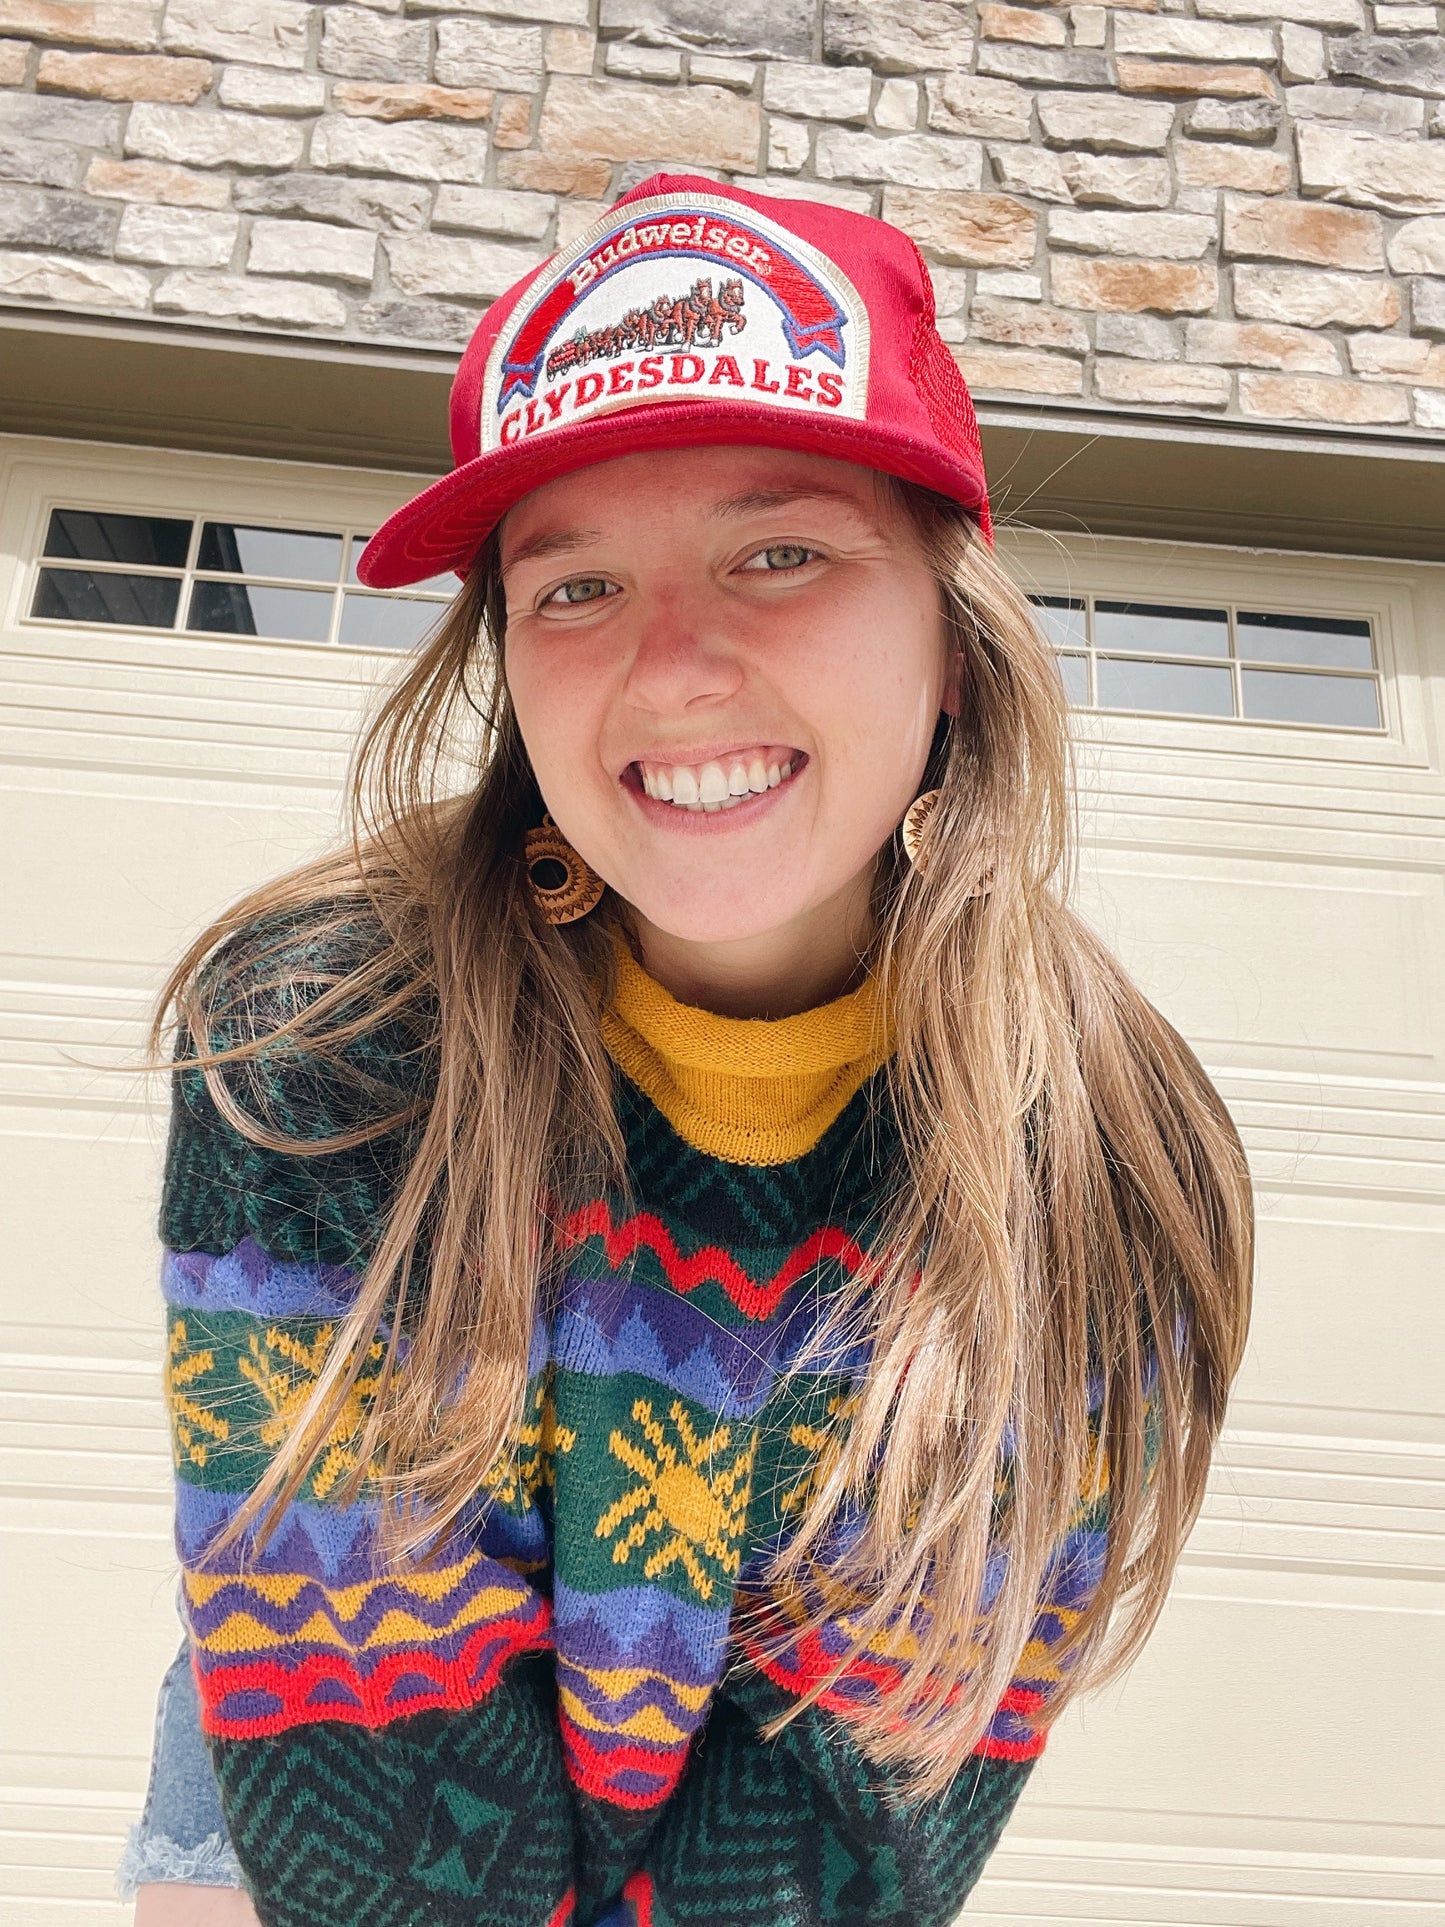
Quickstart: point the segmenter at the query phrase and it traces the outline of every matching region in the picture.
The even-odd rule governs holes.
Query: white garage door
[[[1246,1134],[1260,1188],[1262,1255],[1254,1338],[1211,1497],[1156,1638],[1130,1678],[1061,1728],[967,1916],[982,1921],[1376,1926],[1435,1917],[1445,1905],[1441,1802],[1442,1257],[1445,1084],[1445,580],[1432,568],[1136,543],[1008,542],[1045,606],[1080,713],[1086,905],[1211,1067]],[[0,443],[0,779],[5,789],[0,987],[6,1180],[3,1539],[5,1828],[0,1848],[0,1923],[118,1922],[109,1873],[142,1795],[155,1684],[175,1645],[153,1233],[164,1122],[154,1086],[93,1068],[131,1052],[163,965],[219,906],[325,839],[364,692],[437,605],[364,596],[349,575],[355,545],[410,487],[409,478],[17,439]]]

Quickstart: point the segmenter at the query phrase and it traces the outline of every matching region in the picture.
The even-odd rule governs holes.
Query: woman
[[[182,1018],[162,1220],[187,1654],[172,1676],[147,1816],[131,1845],[142,1927],[198,1916],[193,1882],[243,1881],[266,1927],[384,1923],[944,1923],[971,1889],[1063,1704],[1122,1665],[1149,1632],[1197,1505],[1247,1326],[1252,1214],[1239,1140],[1194,1056],[1057,896],[1068,814],[1064,704],[1049,649],[992,554],[983,471],[969,397],[934,327],[928,271],[906,238],[866,216],[658,175],[488,311],[453,386],[454,472],[400,511],[367,549],[363,579],[391,587],[455,567],[466,585],[364,741],[353,845],[235,905],[178,963],[161,1004]],[[182,1795],[189,1837],[165,1832]]]

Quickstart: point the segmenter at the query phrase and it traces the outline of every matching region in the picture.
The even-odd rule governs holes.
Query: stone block
[[[324,6],[320,64],[325,72],[354,79],[399,82],[427,80],[430,56],[430,28],[425,21],[382,20],[365,7],[334,5]],[[475,24],[447,21],[438,30],[438,78],[450,82],[453,76],[441,73],[441,35],[447,29]],[[537,43],[537,69],[540,73],[540,29],[521,30]],[[459,84],[478,84],[465,77]],[[500,32],[520,30],[495,29]]]
[[[1116,63],[1118,84],[1125,93],[1161,94],[1179,98],[1192,98],[1201,96],[1274,99],[1277,91],[1273,77],[1263,68],[1218,64],[1154,61],[1119,58]]]
[[[1072,203],[1073,191],[1065,174],[1064,158],[1054,151],[1029,144],[990,144],[988,151],[994,174],[1000,186],[1008,191],[1046,202]]]
[[[555,156],[544,152],[526,151],[498,155],[496,166],[497,181],[501,187],[587,198],[599,198],[606,194],[611,178],[611,165],[605,160]]]
[[[527,147],[531,138],[531,120],[533,96],[526,94],[504,94],[499,98],[493,120],[493,145],[499,149],[518,149]]]
[[[1052,47],[1061,47],[1066,43],[1067,33],[1065,20],[1058,15],[1038,8],[998,4],[996,0],[984,0],[979,9],[979,22],[981,35],[988,40],[1000,40]]]
[[[415,180],[479,182],[484,176],[490,140],[484,128],[441,123],[406,122],[391,124],[335,115],[323,117],[312,132],[311,164],[322,170],[350,170],[360,173],[380,173]]]
[[[0,134],[83,147],[109,147],[119,140],[123,114],[118,107],[97,102],[67,100],[45,95],[18,93],[0,94]]]
[[[757,70],[754,62],[722,56],[692,52],[689,65],[690,78],[694,83],[711,84],[750,94],[754,84]]]
[[[1103,312],[1097,315],[1094,332],[1095,346],[1100,353],[1129,356],[1137,359],[1164,362],[1180,360],[1182,345],[1180,324],[1166,321],[1154,315]]]
[[[1218,302],[1218,276],[1212,265],[1144,260],[1120,260],[1061,255],[1051,262],[1051,286],[1057,304],[1088,311],[1181,313],[1212,313]]]
[[[1230,19],[1287,21],[1323,28],[1356,28],[1364,25],[1364,10],[1361,0],[1198,0],[1197,11],[1202,17]]]
[[[1445,396],[1429,389],[1415,391],[1414,397],[1416,425],[1422,428],[1436,430],[1445,429]]]
[[[1174,163],[1181,186],[1208,190],[1229,189],[1262,194],[1284,193],[1290,187],[1290,169],[1287,157],[1277,152],[1222,143],[1183,140],[1174,149]]]
[[[1303,123],[1295,129],[1300,177],[1303,190],[1395,214],[1419,215],[1445,212],[1445,144],[1389,138],[1368,132],[1320,123]]]
[[[849,178],[865,181],[880,181],[922,188],[962,190],[978,189],[982,179],[982,148],[976,141],[919,133],[886,137],[828,127],[818,131],[815,153],[816,172],[824,179]]]
[[[1445,348],[1421,338],[1396,333],[1384,334],[1361,333],[1350,336],[1348,346],[1351,365],[1355,373],[1367,379],[1403,379],[1414,383],[1438,387],[1445,386]]]
[[[113,205],[76,195],[26,185],[0,187],[0,243],[9,246],[82,254],[109,254],[121,212]]]
[[[558,207],[554,194],[444,184],[438,188],[432,222],[438,227],[462,229],[518,239],[540,241],[545,235]]]
[[[1323,80],[1327,71],[1324,37],[1318,30],[1284,21],[1280,29],[1281,52],[1280,67],[1282,77],[1288,82],[1312,83]]]
[[[1217,238],[1217,222],[1205,215],[1170,212],[1128,212],[1057,209],[1048,215],[1048,238],[1051,245],[1076,249],[1084,252],[1152,257],[1156,260],[1196,260],[1202,258]]]
[[[1425,104],[1422,98],[1366,90],[1334,84],[1289,87],[1286,91],[1286,109],[1293,121],[1324,120],[1341,122],[1357,129],[1395,135],[1416,133],[1424,125]]]
[[[244,112],[307,116],[319,114],[325,107],[326,83],[319,75],[231,64],[223,69],[217,94],[222,106]]]
[[[719,6],[716,0],[600,0],[600,30],[605,37],[631,37],[650,44],[693,46],[709,54],[740,53],[754,58],[812,60],[816,9],[813,0],[728,0],[727,6]]]
[[[609,211],[609,204],[602,202],[566,201],[559,205],[555,245],[560,250],[571,246],[591,229],[603,215]]]
[[[823,51],[827,60],[865,65],[878,74],[961,71],[969,65],[974,48],[974,35],[963,10],[940,0],[890,0],[887,6],[878,6],[875,0],[825,0],[823,15]]]
[[[1402,314],[1398,287],[1382,279],[1352,274],[1241,264],[1234,269],[1234,302],[1236,313],[1243,317],[1287,322],[1306,327],[1338,326],[1383,329],[1393,327]]]
[[[181,167],[144,160],[121,161],[99,156],[91,162],[83,183],[88,194],[120,199],[181,207],[222,208],[230,201],[231,183],[225,176],[196,173]]]
[[[252,227],[246,270],[253,274],[337,279],[369,286],[374,275],[377,235],[351,226],[338,226],[312,221],[273,219],[258,219]]]
[[[792,178],[764,176],[742,183],[760,193],[799,198],[866,214],[872,213],[874,196],[871,190],[854,188],[801,176]]]
[[[464,343],[470,338],[480,317],[478,310],[437,302],[387,299],[363,304],[354,315],[353,324],[364,333],[407,341],[423,341],[443,343]]]
[[[156,263],[173,267],[225,267],[231,260],[240,224],[237,214],[134,203],[126,206],[121,217],[115,247],[117,259]]]
[[[1416,332],[1445,337],[1445,279],[1418,278],[1412,282],[1410,308],[1412,326]]]
[[[1176,112],[1170,103],[1123,99],[1112,93],[1042,95],[1038,97],[1039,120],[1046,140],[1051,146],[1080,147],[1101,151],[1160,152],[1168,145]]]
[[[548,29],[543,36],[543,62],[547,73],[558,72],[589,76],[593,70],[597,41],[595,35],[585,27],[556,26]]]
[[[302,128],[273,119],[221,110],[209,111],[141,102],[131,109],[125,137],[125,154],[202,167],[232,166],[279,169],[293,167],[299,161],[304,143]]]
[[[627,77],[674,83],[682,77],[682,53],[676,49],[651,47],[629,42],[608,45],[604,63],[606,73]]]
[[[1428,216],[1405,222],[1392,236],[1388,250],[1389,265],[1395,272],[1405,274],[1445,274],[1445,219],[1440,216]]]
[[[156,7],[147,0],[0,0],[0,33],[13,33],[45,41],[143,51],[156,45]]]
[[[381,84],[362,81],[342,81],[332,86],[332,105],[345,114],[390,122],[413,120],[483,121],[492,113],[496,95],[489,89],[455,89],[420,83]]]
[[[1069,9],[1075,46],[1090,48],[1103,48],[1106,42],[1108,14],[1108,5],[1076,5]]]
[[[239,320],[301,328],[315,327],[338,331],[347,324],[347,306],[334,290],[294,282],[266,280],[254,276],[214,274],[182,269],[165,276],[155,293],[156,309],[223,320]]]
[[[1036,253],[1038,218],[1034,211],[1008,196],[975,192],[924,190],[889,185],[883,193],[883,218],[908,233],[929,256],[947,265],[1017,267],[1031,266]]]
[[[78,183],[83,163],[80,153],[54,142],[0,132],[0,179],[60,188],[74,187]]]
[[[1435,35],[1426,39],[1360,34],[1329,42],[1329,65],[1332,73],[1396,91],[1445,98],[1445,39]]]
[[[946,317],[957,313],[968,305],[969,275],[966,270],[937,265],[929,263],[929,276],[933,290],[936,315]]]
[[[1060,396],[1080,396],[1083,391],[1083,369],[1080,361],[1062,355],[1004,347],[969,346],[953,350],[955,358],[968,385],[975,393],[996,390]]]
[[[763,102],[766,109],[809,118],[861,122],[868,117],[872,81],[866,70],[785,63],[769,63],[764,74]]]
[[[1277,101],[1263,99],[1233,100],[1201,98],[1189,109],[1187,120],[1188,132],[1201,137],[1263,143],[1273,141],[1282,120],[1282,111]]]
[[[193,104],[210,85],[213,69],[209,61],[161,55],[130,55],[115,53],[76,53],[51,48],[42,53],[35,80],[39,91],[87,95],[115,102],[148,100]]]
[[[1102,51],[1082,50],[1059,50],[1030,46],[984,43],[979,48],[977,67],[981,74],[1051,87],[1091,89],[1109,86],[1113,78],[1107,56]]]
[[[699,163],[751,173],[757,169],[761,137],[761,110],[758,103],[720,88],[696,87],[671,91],[557,75],[550,80],[539,124],[539,146],[554,155],[613,160],[652,159]]]
[[[1162,15],[1123,13],[1115,20],[1114,47],[1119,55],[1167,56],[1202,62],[1244,62],[1269,65],[1276,57],[1274,32],[1268,27],[1232,25],[1216,21]]]
[[[1222,408],[1229,403],[1233,379],[1225,369],[1142,360],[1100,359],[1094,365],[1095,391],[1105,400],[1125,404],[1171,405],[1192,408]]]
[[[537,263],[540,257],[536,248],[446,236],[425,235],[404,239],[388,239],[385,244],[393,285],[405,294],[488,300],[494,299]]]
[[[1341,367],[1339,352],[1329,337],[1315,330],[1259,321],[1191,320],[1185,324],[1185,354],[1190,361],[1221,363],[1307,373],[1340,373]]]
[[[1435,34],[1439,26],[1439,10],[1432,5],[1394,4],[1375,4],[1374,17],[1377,32],[1399,34]]]
[[[787,173],[799,171],[808,161],[811,142],[811,129],[808,123],[794,121],[775,115],[769,119],[766,161],[769,170]]]
[[[1042,281],[1040,276],[1017,271],[979,269],[975,276],[975,290],[979,295],[1000,297],[1004,299],[1036,302],[1042,299]]]
[[[1080,355],[1087,353],[1090,344],[1086,329],[1077,316],[1031,302],[1011,300],[987,295],[975,295],[969,314],[971,334],[983,340],[1028,348],[1061,350]]]
[[[1405,388],[1304,376],[1243,372],[1239,378],[1239,401],[1244,414],[1261,417],[1368,426],[1407,422],[1410,418],[1409,398]]]
[[[443,19],[437,26],[437,56],[434,73],[445,87],[507,87],[517,92],[529,92],[541,84],[541,27],[500,27],[488,19]]]
[[[17,250],[0,252],[0,299],[21,303],[42,302],[65,308],[110,308],[145,309],[150,299],[150,280],[141,269],[108,263]]]
[[[588,25],[591,13],[590,0],[407,0],[407,10],[412,12],[475,13],[498,18],[509,18],[581,28]],[[399,10],[400,0],[397,5],[389,10]]]
[[[323,174],[300,172],[253,179],[240,178],[235,184],[235,204],[248,213],[279,216],[293,215],[400,233],[414,233],[426,227],[430,209],[430,191],[409,181],[328,177]]]
[[[0,86],[21,86],[24,81],[30,50],[29,42],[2,40],[0,44]]]
[[[1163,158],[1071,152],[1060,157],[1064,179],[1076,202],[1129,208],[1161,208],[1170,204],[1171,182],[1168,164]]]
[[[1380,216],[1319,202],[1247,199],[1231,193],[1225,200],[1224,251],[1233,256],[1275,259],[1364,272],[1383,271],[1386,262]]]
[[[249,64],[301,70],[305,64],[311,7],[292,0],[167,0],[161,32],[162,45],[170,51],[219,57]]]
[[[921,97],[917,81],[898,78],[882,80],[872,112],[874,124],[879,128],[891,131],[909,131],[917,128]]]
[[[991,139],[1025,141],[1029,138],[1034,95],[1014,82],[966,74],[948,74],[940,77],[930,76],[925,83],[928,103],[928,125],[935,130]]]

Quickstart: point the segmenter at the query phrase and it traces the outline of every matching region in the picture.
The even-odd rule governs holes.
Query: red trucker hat
[[[619,199],[593,227],[515,284],[487,310],[464,354],[450,394],[454,469],[394,514],[365,547],[358,575],[371,588],[397,588],[450,570],[465,574],[485,537],[521,496],[559,475],[636,451],[703,444],[752,444],[823,454],[885,471],[957,500],[990,532],[986,482],[975,414],[965,383],[936,328],[931,279],[914,242],[882,220],[810,201],[770,197],[696,176],[656,174]]]

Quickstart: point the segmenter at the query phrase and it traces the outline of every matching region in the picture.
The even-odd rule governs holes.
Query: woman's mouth
[[[809,760],[802,752],[788,746],[756,745],[701,764],[667,763],[643,759],[630,764],[623,779],[649,797],[680,810],[697,813],[717,813],[735,809],[749,799],[788,783]]]

